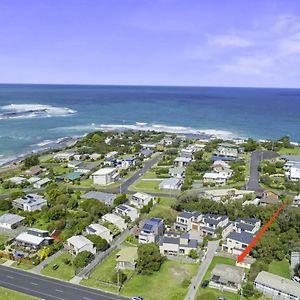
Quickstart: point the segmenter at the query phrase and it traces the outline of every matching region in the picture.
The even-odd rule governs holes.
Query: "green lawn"
[[[182,300],[187,292],[188,288],[184,287],[181,285],[184,279],[191,279],[196,272],[198,268],[198,264],[185,264],[173,261],[166,261],[162,266],[159,272],[149,275],[134,274],[132,278],[127,282],[125,284],[121,290],[121,294],[130,297],[134,295],[139,295],[143,297],[148,300],[155,300],[159,299],[164,300]]]
[[[280,149],[278,153],[281,154],[300,154],[300,147],[295,147],[293,148],[284,148]]]
[[[66,167],[66,165],[61,165],[63,166],[57,166],[53,167],[53,174],[57,176],[58,175],[64,174],[72,171],[72,169]]]
[[[273,260],[270,264],[269,263],[268,270],[269,272],[283,277],[289,279],[291,279],[291,273],[290,266],[288,260],[284,259],[286,260],[280,261]]]
[[[22,293],[16,292],[15,291],[0,287],[0,300],[34,300],[39,299]]]
[[[12,194],[12,193],[21,191],[21,189],[19,188],[15,188],[5,189],[0,186],[0,194]]]
[[[13,267],[18,268],[24,270],[29,270],[33,268],[35,266],[31,264],[26,264],[22,263],[18,264],[18,262],[14,262],[12,265]]]
[[[75,269],[72,263],[68,265],[63,262],[63,259],[67,258],[68,259],[73,260],[73,256],[71,254],[67,253],[63,253],[42,270],[41,273],[44,275],[68,281],[75,276]],[[52,266],[56,264],[60,266],[55,270],[52,269]]]
[[[240,295],[224,291],[223,292],[219,290],[210,288],[200,288],[197,293],[197,297],[196,300],[205,300],[205,294],[208,293],[212,295],[217,299],[222,296],[226,298],[228,300],[238,300],[240,299]]]
[[[0,245],[5,243],[9,238],[9,237],[4,235],[0,235]]]
[[[96,267],[90,275],[88,279],[85,279],[81,280],[80,284],[87,286],[88,286],[101,289],[112,292],[117,292],[117,287],[113,286],[99,282],[98,280],[109,282],[111,282],[111,278],[115,271],[116,264],[116,260],[115,260],[117,252],[119,252],[119,250],[115,250],[100,264]]]

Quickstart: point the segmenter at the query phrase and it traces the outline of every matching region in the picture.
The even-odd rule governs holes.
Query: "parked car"
[[[300,283],[300,278],[298,276],[294,276],[292,280],[295,282]]]
[[[135,296],[130,299],[132,300],[143,300],[145,299],[139,296]]]
[[[209,280],[204,280],[201,285],[202,288],[206,288],[209,284]]]

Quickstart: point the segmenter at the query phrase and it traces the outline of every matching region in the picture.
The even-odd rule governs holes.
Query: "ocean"
[[[211,87],[168,87],[136,86],[91,86],[69,85],[8,85],[2,84],[0,88],[0,158],[2,162],[21,154],[47,147],[62,138],[72,136],[79,136],[95,130],[131,129],[154,130],[183,133],[206,133],[225,138],[242,137],[252,137],[257,139],[278,138],[284,135],[289,135],[292,141],[300,142],[300,89],[225,88]]]

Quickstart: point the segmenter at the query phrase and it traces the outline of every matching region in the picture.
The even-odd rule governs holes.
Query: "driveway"
[[[207,249],[208,247],[207,253],[198,270],[198,272],[194,278],[193,278],[191,283],[187,294],[185,298],[185,300],[194,300],[196,296],[198,288],[199,288],[204,277],[212,261],[219,244],[219,241],[210,241],[209,240]]]
[[[250,173],[249,180],[246,185],[245,188],[247,190],[252,190],[259,193],[263,192],[263,188],[260,186],[259,181],[259,173],[258,168],[261,161],[265,159],[272,159],[278,157],[278,153],[271,151],[254,151],[251,156],[250,165]]]

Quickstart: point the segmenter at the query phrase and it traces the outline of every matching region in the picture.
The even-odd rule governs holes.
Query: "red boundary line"
[[[271,218],[263,227],[253,239],[250,243],[240,255],[238,256],[237,261],[239,263],[241,263],[250,252],[257,242],[265,232],[270,226],[281,211],[287,204],[289,202],[286,200],[278,209],[273,215]]]

